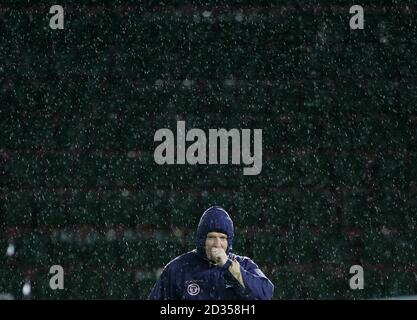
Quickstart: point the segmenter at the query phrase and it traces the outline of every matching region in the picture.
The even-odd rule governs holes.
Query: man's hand
[[[214,259],[219,266],[222,267],[227,261],[228,260],[227,256],[225,252],[222,248],[212,248],[211,250],[211,254]]]

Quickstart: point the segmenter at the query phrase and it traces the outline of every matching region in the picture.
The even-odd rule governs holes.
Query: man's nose
[[[215,239],[214,246],[218,248],[220,248],[221,247],[221,243],[220,239]]]

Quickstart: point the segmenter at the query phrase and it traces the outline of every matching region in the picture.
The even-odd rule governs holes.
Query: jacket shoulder
[[[178,256],[172,260],[164,267],[164,271],[174,271],[180,268],[184,268],[184,265],[188,264],[194,260],[196,256],[196,252],[194,250],[187,252]]]
[[[236,255],[238,254],[232,254],[232,258],[237,260],[243,267],[251,267],[258,268],[258,267],[254,261],[250,258],[246,256]]]

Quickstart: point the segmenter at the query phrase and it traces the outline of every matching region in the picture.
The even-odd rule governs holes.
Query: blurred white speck
[[[15,253],[15,248],[14,244],[9,244],[7,248],[7,250],[6,255],[9,256],[9,257],[14,255]]]
[[[127,190],[123,190],[122,192],[122,196],[124,197],[128,197],[130,194],[131,193]]]
[[[380,42],[384,44],[387,44],[388,42],[388,41],[387,37],[384,37],[384,36],[380,38]]]
[[[182,229],[176,228],[173,230],[174,235],[177,237],[181,238],[183,235],[182,231],[180,230]]]
[[[135,158],[136,156],[136,152],[134,151],[129,151],[127,154],[128,158]]]
[[[227,86],[234,86],[235,84],[235,80],[233,79],[228,79],[224,81],[224,84]]]
[[[163,80],[159,79],[155,81],[155,85],[158,87],[162,86],[163,84]]]
[[[235,16],[235,20],[238,22],[242,22],[243,20],[243,14],[239,12],[239,14],[238,12]]]
[[[203,17],[207,18],[211,16],[211,12],[209,11],[205,11],[202,13]]]
[[[193,83],[193,81],[188,79],[186,79],[183,81],[183,85],[186,87],[190,87]]]
[[[6,293],[0,293],[0,300],[15,300],[14,296],[12,294]]]
[[[22,292],[24,296],[28,296],[31,292],[31,284],[28,282],[27,282],[23,285]]]
[[[108,231],[106,236],[108,241],[111,241],[116,239],[116,232],[112,229],[111,229]]]
[[[60,235],[60,240],[65,242],[70,240],[71,239],[69,234],[64,230],[63,230]]]
[[[194,14],[193,17],[193,21],[197,23],[200,22],[200,17],[198,15]]]
[[[159,278],[163,271],[163,268],[158,268],[156,271],[156,278]]]
[[[383,225],[381,232],[384,236],[388,236],[390,234],[390,230],[388,229],[384,226]]]
[[[132,240],[134,239],[134,235],[132,231],[130,230],[125,230],[124,235],[125,240]]]

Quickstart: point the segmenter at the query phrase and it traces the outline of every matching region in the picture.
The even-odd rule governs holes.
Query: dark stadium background
[[[276,286],[274,299],[363,299],[417,295],[416,245],[417,179],[417,61],[417,3],[413,1],[261,1],[242,0],[216,1],[81,1],[15,1],[5,0],[0,3],[0,291],[2,298],[27,299],[146,299],[162,267],[178,254],[194,248],[194,235],[199,217],[206,208],[215,204],[224,206],[236,224],[235,252],[253,258]],[[263,170],[259,176],[243,176],[243,165],[186,165],[158,166],[153,159],[155,130],[166,127],[175,131],[176,120],[185,120],[188,128],[263,129]],[[349,30],[349,7],[356,4],[365,6],[365,30]],[[49,29],[49,6],[60,3],[65,9],[65,30]],[[364,266],[365,290],[349,289],[349,267],[355,264]],[[64,290],[49,289],[49,266],[61,264],[65,271]],[[30,282],[31,293],[24,297],[21,287]]]

